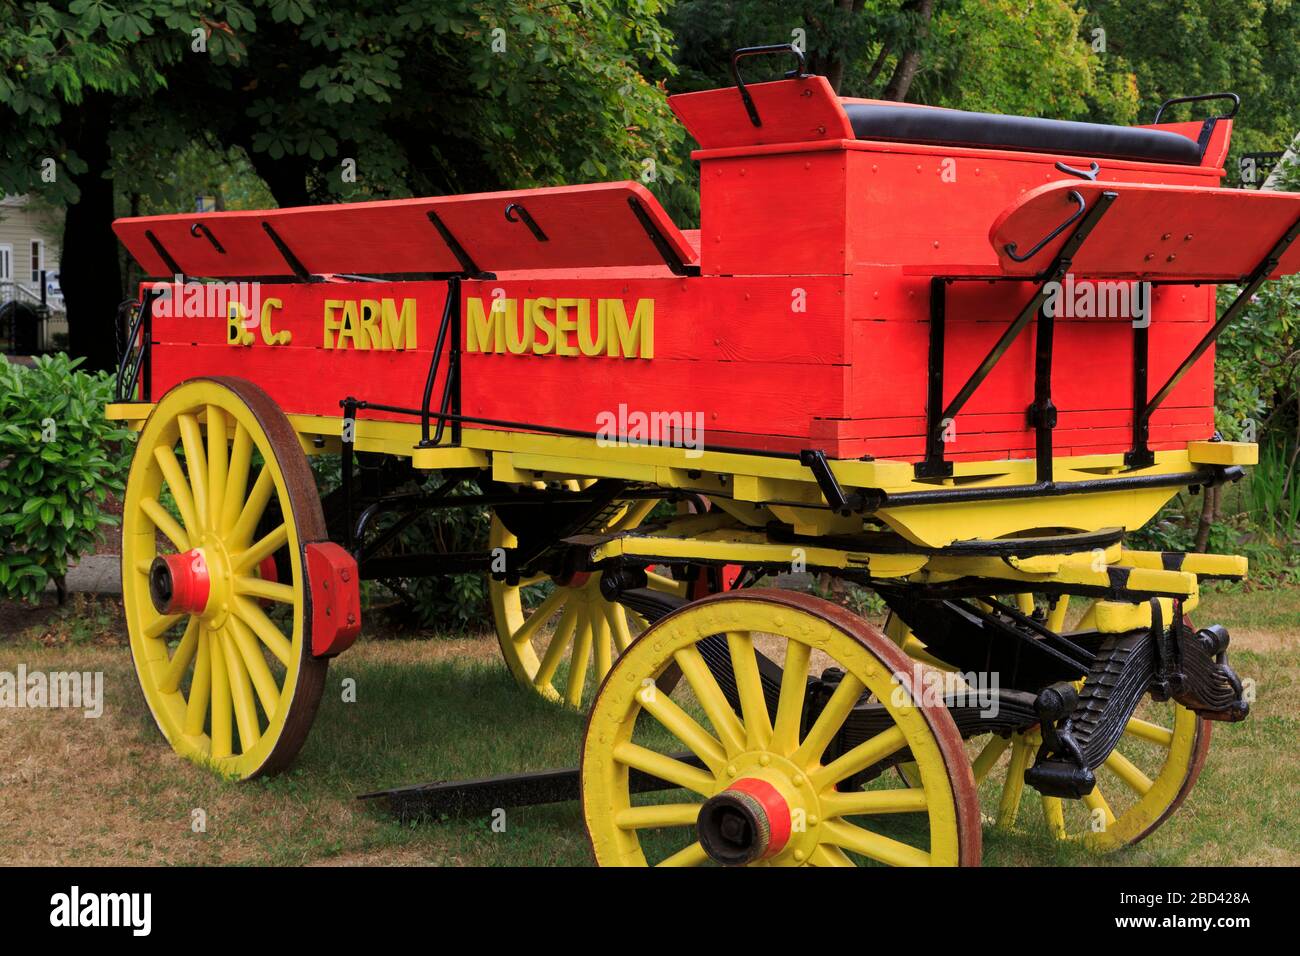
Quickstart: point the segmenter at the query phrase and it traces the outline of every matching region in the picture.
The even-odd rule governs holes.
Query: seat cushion
[[[1201,147],[1189,138],[1168,131],[1079,122],[888,104],[844,103],[844,107],[857,139],[883,140],[953,146],[995,148],[1190,165],[1201,164]]]

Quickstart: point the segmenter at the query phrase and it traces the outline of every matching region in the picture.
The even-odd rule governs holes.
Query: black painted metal
[[[445,418],[439,417],[435,436],[431,440],[430,429],[432,392],[448,336],[454,325],[458,325],[460,302],[460,277],[452,276],[447,279],[448,288],[434,349],[431,358],[420,409],[418,413],[421,419],[421,441],[417,447],[432,447],[441,441],[445,425]],[[454,380],[449,364],[449,369],[444,388],[441,408],[445,414],[451,386]],[[458,351],[458,336],[453,336],[452,348],[453,354]],[[374,407],[362,402],[358,407]]]
[[[484,279],[496,278],[493,274],[487,273],[480,268],[454,235],[446,226],[435,211],[429,210],[426,215],[452,253],[460,264],[465,275],[469,277]]]
[[[505,207],[504,214],[506,219],[511,222],[522,221],[527,227],[537,241],[542,242],[548,242],[549,238],[536,222],[523,205],[517,202],[512,202]]]
[[[1038,312],[1035,354],[1035,400],[1029,411],[1029,420],[1036,433],[1036,478],[1039,483],[1051,483],[1054,478],[1053,443],[1053,432],[1058,420],[1057,409],[1052,401],[1051,384],[1054,331],[1054,318],[1045,307]]]
[[[1003,248],[1007,255],[1016,262],[1025,262],[1032,258],[1054,239],[1062,233],[1083,215],[1087,207],[1086,202],[1081,194],[1073,190],[1067,196],[1077,204],[1076,209],[1064,220],[1023,255],[1017,253],[1017,244],[1013,242],[1006,243]]]
[[[699,276],[700,267],[686,264],[676,253],[637,197],[629,195],[628,203],[633,213],[669,269],[677,276]]]
[[[795,56],[799,63],[798,69],[786,73],[785,78],[802,78],[809,75],[806,71],[806,61],[803,53],[794,43],[756,46],[738,49],[733,52],[730,61],[730,70],[752,125],[761,128],[762,122],[751,96],[744,83],[739,71],[739,59],[761,55],[784,53]]]
[[[206,238],[219,254],[225,254],[225,249],[217,239],[206,224],[201,222],[194,222],[190,228],[190,234],[195,237],[201,235]]]
[[[171,277],[182,276],[184,275],[180,267],[164,246],[151,230],[145,230],[145,236],[171,272]]]
[[[264,220],[261,224],[263,229],[271,239],[281,256],[299,281],[312,283],[324,281],[319,277],[310,273],[269,223]]]

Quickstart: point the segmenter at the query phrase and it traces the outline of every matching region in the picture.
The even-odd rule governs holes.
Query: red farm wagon
[[[130,340],[109,414],[139,427],[122,528],[125,604],[138,678],[160,729],[177,752],[241,779],[283,769],[309,732],[328,664],[360,631],[359,581],[470,573],[487,574],[503,657],[525,689],[590,713],[580,769],[386,792],[399,811],[579,796],[598,863],[969,864],[980,858],[979,787],[994,794],[998,824],[1013,826],[1029,787],[1051,832],[1109,850],[1144,838],[1184,799],[1206,758],[1211,722],[1241,720],[1249,710],[1221,627],[1191,625],[1201,580],[1244,576],[1241,557],[1140,551],[1125,542],[1178,492],[1240,479],[1256,447],[1219,440],[1214,427],[1213,342],[1265,280],[1300,270],[1300,196],[1220,189],[1237,99],[1228,93],[1193,99],[1232,104],[1227,114],[1127,128],[837,98],[824,78],[795,70],[779,81],[744,85],[737,63],[778,46],[737,53],[736,87],[671,97],[672,108],[699,145],[701,229],[680,230],[645,187],[625,182],[303,208],[120,219],[115,232],[150,278],[124,310]],[[439,508],[490,508],[492,539],[476,552],[410,554],[400,532]],[[891,612],[883,631],[827,601],[769,585],[787,570],[829,574],[874,590]],[[321,497],[308,460],[338,455],[342,482]],[[1218,283],[1241,289],[1224,312],[1215,308]]]

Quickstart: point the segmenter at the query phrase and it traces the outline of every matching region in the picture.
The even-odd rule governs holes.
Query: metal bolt
[[[771,757],[767,754],[762,754],[759,759],[760,764],[765,767],[771,764]]]

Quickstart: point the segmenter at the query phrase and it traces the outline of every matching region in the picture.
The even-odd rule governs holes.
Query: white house
[[[11,314],[17,309],[39,310],[42,300],[42,272],[45,272],[45,303],[49,312],[49,321],[44,324],[43,341],[37,343],[38,347],[49,347],[52,334],[67,331],[63,315],[64,304],[59,282],[59,245],[62,233],[62,212],[32,201],[29,196],[3,196],[0,200],[0,337],[9,345]]]

